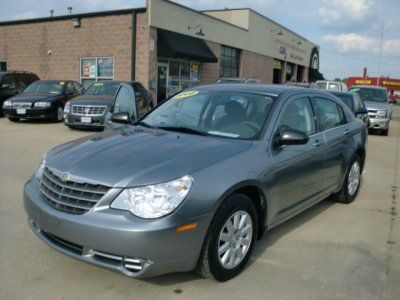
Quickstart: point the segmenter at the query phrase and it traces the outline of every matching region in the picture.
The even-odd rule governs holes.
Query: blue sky
[[[367,67],[370,76],[384,75],[394,78],[400,78],[400,0],[271,0],[204,0],[200,1],[176,0],[176,2],[198,10],[228,8],[249,7],[302,35],[320,46],[320,70],[326,78],[344,77],[361,75],[363,67]],[[68,6],[72,6],[74,13],[136,7],[143,7],[146,1],[140,0],[20,0],[16,1],[0,0],[0,21],[48,16],[50,9],[54,9],[56,15],[66,14]],[[382,49],[380,45],[380,38],[383,31]]]

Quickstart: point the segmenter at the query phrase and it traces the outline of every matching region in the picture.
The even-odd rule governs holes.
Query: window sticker
[[[59,81],[59,85],[65,85],[65,82],[61,81],[60,83]]]
[[[358,88],[353,88],[348,91],[353,92],[357,92],[361,90]]]
[[[185,91],[187,92],[182,92],[174,96],[172,99],[181,99],[193,96],[199,93],[199,91]]]
[[[99,86],[103,86],[103,83],[102,82],[99,82],[92,84],[97,87]]]

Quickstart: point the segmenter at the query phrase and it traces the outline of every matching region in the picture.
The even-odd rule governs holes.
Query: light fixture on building
[[[74,18],[73,17],[72,22],[73,27],[78,28],[80,27],[80,19],[78,18]]]
[[[54,11],[52,8],[50,11],[50,17],[53,17],[54,15]]]
[[[301,40],[291,40],[294,42],[298,45],[299,45],[299,46],[303,44]]]
[[[273,29],[269,30],[273,33],[274,33],[279,36],[282,36],[283,34],[282,30],[279,28],[275,29]]]
[[[70,6],[71,7],[67,7],[67,9],[70,16],[72,13],[72,7]]]
[[[201,36],[205,36],[205,35],[202,30],[202,26],[200,23],[199,25],[191,27],[192,26],[188,26],[188,30],[198,30],[195,33],[196,35]]]

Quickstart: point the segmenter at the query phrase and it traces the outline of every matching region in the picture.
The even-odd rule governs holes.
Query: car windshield
[[[316,85],[318,89],[326,90],[327,88],[327,82],[317,82]]]
[[[121,84],[113,82],[111,83],[101,82],[97,82],[95,83],[94,83],[86,90],[84,94],[87,95],[100,95],[111,96],[115,96],[116,92],[117,92],[120,85]]]
[[[25,89],[23,93],[45,93],[56,94],[60,94],[63,92],[63,88],[65,84],[66,83],[62,81],[60,82],[54,82],[38,81],[40,82],[35,82],[30,85]]]
[[[365,88],[353,87],[355,88],[350,88],[349,91],[352,92],[357,93],[362,100],[366,101],[387,102],[387,97],[386,92],[384,89],[370,88]]]
[[[257,139],[264,125],[266,119],[271,109],[275,97],[263,94],[259,94],[236,92],[230,92],[229,90],[217,91],[206,91],[190,90],[179,93],[164,103],[154,110],[138,123],[144,126],[159,128],[174,131],[181,131],[189,133],[224,137],[242,139]]]
[[[343,94],[341,95],[334,95],[337,97],[345,103],[347,107],[349,107],[352,111],[354,110],[353,105],[353,101],[352,96],[348,95],[343,95]]]

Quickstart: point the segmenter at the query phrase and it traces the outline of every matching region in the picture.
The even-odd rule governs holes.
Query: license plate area
[[[18,108],[17,110],[17,114],[26,114],[26,109],[24,108]]]
[[[90,124],[91,122],[91,117],[81,117],[81,123],[83,123]]]

